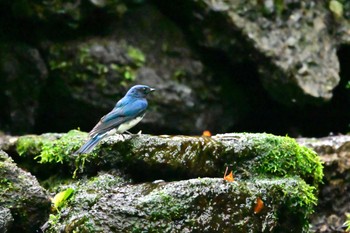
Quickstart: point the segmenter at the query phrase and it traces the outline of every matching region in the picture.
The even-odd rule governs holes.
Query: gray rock
[[[350,162],[350,135],[339,135],[337,136],[332,136],[321,138],[303,138],[297,139],[299,143],[311,148],[317,152],[324,164],[324,183],[320,186],[319,203],[311,222],[313,226],[312,229],[318,232],[332,233],[333,232],[344,232],[346,227],[342,224],[346,221],[346,214],[350,212]]]
[[[51,203],[49,197],[44,189],[39,184],[35,177],[33,177],[30,173],[18,168],[11,158],[4,152],[0,150],[0,205],[3,209],[1,215],[4,220],[0,227],[4,226],[9,232],[33,232],[39,229],[39,226],[47,219]],[[9,216],[8,209],[11,212]]]
[[[114,168],[120,168],[129,170],[136,177],[141,180],[158,179],[172,176],[185,178],[203,176],[220,176],[226,166],[233,167],[235,176],[245,179],[267,174],[277,177],[283,177],[287,174],[300,177],[308,183],[317,187],[323,177],[322,166],[316,153],[305,147],[300,147],[293,138],[275,136],[270,134],[237,133],[229,134],[221,134],[210,137],[186,136],[171,136],[167,135],[155,136],[142,134],[138,135],[114,135],[106,138],[90,153],[77,156],[71,156],[87,138],[87,134],[76,130],[72,130],[66,134],[54,134],[30,135],[19,137],[16,143],[16,150],[21,156],[39,160],[44,170],[49,165],[61,166],[62,163],[69,166],[72,172],[79,168],[78,174],[93,174],[100,170],[108,170]],[[67,168],[63,171],[67,174]]]
[[[0,206],[0,232],[5,233],[7,233],[11,227],[13,223],[14,220],[12,216],[11,211],[7,208]]]
[[[0,50],[2,55],[0,59],[0,76],[2,77],[0,83],[0,106],[2,110],[0,114],[1,117],[0,126],[2,130],[10,130],[14,133],[19,133],[32,131],[36,123],[36,119],[38,112],[40,94],[45,83],[48,73],[46,66],[38,50],[25,44],[9,42],[1,45]]]
[[[82,181],[77,185],[70,185],[75,191],[74,195],[55,217],[55,221],[49,221],[46,225],[46,232],[70,232],[74,231],[85,232],[208,232],[302,232],[308,230],[307,217],[315,200],[311,201],[300,197],[306,194],[311,189],[304,182],[298,179],[260,179],[228,183],[221,178],[202,178],[171,182],[156,184],[152,183],[121,185],[120,183],[114,184],[110,182],[118,178],[105,174],[86,181]],[[263,200],[261,208],[256,208],[258,199]]]
[[[249,1],[245,0],[233,1],[220,1],[200,0],[201,1],[179,2],[184,5],[188,4],[192,7],[183,8],[188,22],[185,26],[197,38],[196,42],[202,46],[223,51],[231,58],[232,63],[239,61],[253,61],[257,63],[261,81],[268,92],[276,100],[285,104],[328,101],[332,96],[332,92],[339,82],[339,64],[336,54],[338,42],[331,33],[327,25],[329,11],[322,2],[312,1],[305,2],[289,1],[278,2],[274,1]],[[183,9],[176,4],[171,7]]]
[[[46,232],[75,231],[130,232],[143,230],[168,232],[179,231],[191,232],[196,231],[224,231],[247,232],[249,228],[255,231],[300,232],[308,229],[308,217],[312,212],[317,200],[316,191],[322,177],[322,166],[315,152],[305,147],[298,145],[294,139],[266,134],[252,134],[246,133],[222,134],[209,137],[130,135],[115,135],[107,138],[89,154],[71,156],[86,139],[87,133],[73,130],[65,134],[26,135],[18,138],[14,144],[19,155],[28,159],[35,158],[39,160],[39,164],[33,165],[31,169],[42,171],[55,165],[56,176],[72,174],[94,177],[63,185],[57,185],[49,179],[52,183],[50,189],[59,192],[72,188],[74,192],[70,198],[58,205],[59,212],[55,213],[41,228]],[[228,183],[221,178],[209,178],[187,179],[200,176],[222,177],[226,166],[233,171],[235,183]],[[258,208],[257,203],[259,198],[265,203]],[[118,175],[110,171],[117,168],[121,171]],[[133,181],[126,179],[121,177],[131,177]],[[164,181],[151,182],[156,179]],[[99,172],[106,173],[95,176]],[[179,179],[183,181],[170,182]]]

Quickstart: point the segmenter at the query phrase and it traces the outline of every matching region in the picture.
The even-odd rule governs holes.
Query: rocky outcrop
[[[184,25],[196,38],[196,42],[201,46],[222,51],[228,56],[233,65],[240,60],[246,62],[254,60],[257,66],[261,81],[270,94],[278,101],[287,104],[297,104],[329,100],[332,96],[332,92],[339,82],[339,64],[336,52],[338,41],[329,30],[327,25],[331,17],[330,13],[323,2],[311,1],[306,3],[298,1],[248,1],[244,0],[236,1],[216,1],[202,0],[200,1],[178,1],[175,5],[167,6],[161,1],[157,1],[168,14],[174,13],[181,9],[188,23]],[[177,20],[184,20],[172,15]]]
[[[346,135],[340,135],[338,136],[331,136],[323,138],[306,138],[298,139],[298,142],[315,150],[319,154],[320,158],[324,163],[324,183],[320,186],[319,203],[312,219],[313,229],[317,232],[331,233],[332,232],[344,232],[346,227],[343,225],[346,219],[346,214],[350,212],[350,184],[349,180],[350,168],[350,136]]]
[[[313,205],[307,198],[299,198],[303,195],[308,195],[312,188],[299,179],[259,179],[240,181],[230,183],[220,178],[200,178],[181,181],[121,185],[116,177],[104,174],[68,187],[75,189],[75,195],[70,199],[68,204],[55,216],[55,220],[48,222],[45,227],[45,232],[57,232],[61,230],[68,232],[76,231],[89,232],[194,232],[246,232],[250,231],[259,232],[302,232],[307,229],[305,211]],[[257,208],[258,199],[261,204],[260,208]]]
[[[17,167],[11,158],[4,152],[0,151],[0,207],[0,226],[1,232],[33,232],[38,229],[40,225],[44,223],[49,213],[51,204],[48,196],[46,192],[39,184],[35,177],[34,177],[29,173]]]
[[[28,135],[16,138],[15,142],[7,139],[7,148],[28,160],[38,160],[39,164],[32,164],[31,168],[42,179],[47,179],[53,184],[52,179],[66,180],[68,175],[75,177],[86,177],[77,182],[71,180],[68,185],[51,185],[44,181],[49,188],[62,197],[66,189],[72,190],[73,194],[60,199],[58,206],[59,212],[53,212],[49,220],[42,227],[45,231],[54,232],[59,230],[70,231],[138,231],[142,229],[170,232],[177,230],[192,231],[226,231],[233,228],[237,232],[245,232],[250,229],[280,232],[299,232],[308,230],[308,219],[317,201],[317,188],[322,179],[322,166],[316,154],[312,150],[299,146],[294,139],[266,134],[257,134],[241,133],[217,135],[210,137],[131,135],[116,135],[107,138],[89,154],[73,156],[73,152],[86,140],[87,133],[73,130],[65,134]],[[226,166],[233,171],[233,182],[224,181],[222,177]],[[195,178],[197,177],[217,177],[215,178]],[[51,175],[47,174],[48,167]]]
[[[174,176],[180,178],[186,178],[202,176],[220,176],[225,166],[233,167],[235,176],[244,179],[252,178],[257,176],[268,175],[283,177],[287,174],[294,176],[299,176],[309,184],[317,186],[322,178],[322,167],[316,153],[304,147],[300,147],[293,138],[275,136],[270,134],[253,134],[245,133],[221,134],[210,137],[171,136],[167,135],[158,136],[144,135],[117,135],[109,137],[102,141],[101,145],[89,154],[77,156],[71,156],[87,138],[87,134],[76,130],[72,130],[66,134],[55,134],[31,135],[19,137],[15,144],[17,152],[23,157],[36,158],[45,166],[52,164],[62,163],[70,167],[71,172],[75,171],[85,174],[94,174],[98,171],[111,169],[116,167],[127,169],[136,178],[144,181]]]

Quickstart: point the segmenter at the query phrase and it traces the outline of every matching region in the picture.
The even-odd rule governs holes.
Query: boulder
[[[73,130],[65,134],[25,135],[3,143],[13,155],[32,161],[31,168],[43,182],[50,191],[57,194],[53,200],[55,208],[42,228],[46,232],[69,231],[104,231],[108,232],[139,231],[146,228],[150,231],[228,231],[233,228],[236,232],[245,232],[249,229],[272,232],[298,232],[307,231],[309,224],[308,219],[317,202],[317,189],[323,177],[322,166],[316,153],[309,149],[298,144],[294,139],[265,134],[237,133],[198,137],[192,136],[115,135],[104,139],[90,154],[72,155],[87,140],[87,133]],[[233,178],[224,180],[222,177],[226,167],[233,172]],[[77,181],[71,180],[72,176],[81,178]]]
[[[230,183],[220,178],[201,178],[179,181],[120,185],[120,183],[110,184],[118,178],[105,174],[75,185],[69,185],[75,193],[64,207],[45,226],[45,232],[133,232],[250,232],[306,232],[308,228],[307,218],[316,200],[309,197],[312,187],[307,185],[302,180],[289,178],[277,179],[262,179],[238,181]]]
[[[39,229],[39,226],[43,224],[47,219],[51,204],[49,197],[45,190],[41,187],[35,177],[33,177],[30,173],[18,168],[11,158],[3,151],[0,151],[0,207],[0,229],[4,230],[0,232],[33,232]]]
[[[327,25],[330,20],[329,10],[323,2],[311,1],[306,2],[296,1],[249,1],[245,0],[233,1],[220,1],[202,0],[198,1],[179,1],[175,4],[168,5],[161,1],[155,1],[169,15],[171,15],[187,29],[195,38],[196,43],[206,48],[221,51],[231,60],[231,64],[246,63],[253,60],[257,67],[260,79],[265,88],[276,101],[289,105],[296,104],[324,102],[331,99],[332,92],[339,82],[339,64],[336,52],[338,42]],[[182,16],[175,16],[180,12]]]
[[[324,168],[324,174],[323,183],[320,187],[319,196],[319,202],[314,215],[312,217],[312,229],[316,232],[332,233],[333,232],[345,232],[345,227],[344,223],[346,220],[346,216],[350,211],[350,184],[349,180],[350,168],[350,135],[339,135],[337,136],[332,136],[321,138],[301,138],[296,140],[301,144],[311,148],[317,152],[323,162]]]
[[[34,130],[36,123],[40,99],[40,94],[47,78],[48,72],[45,62],[44,62],[38,49],[23,43],[15,42],[4,42],[0,47],[0,51],[2,55],[0,59],[0,105],[2,110],[0,114],[0,128],[5,131],[9,131],[17,134]]]
[[[87,139],[87,134],[76,130],[72,130],[66,134],[55,134],[31,135],[19,137],[16,143],[16,149],[18,154],[24,157],[35,158],[44,166],[52,164],[61,164],[69,166],[71,171],[86,174],[94,174],[98,171],[111,169],[117,167],[137,172],[131,172],[135,177],[144,181],[169,177],[188,178],[202,176],[217,176],[221,174],[226,165],[233,168],[235,176],[246,179],[262,175],[270,175],[279,177],[290,176],[298,176],[311,185],[318,186],[323,177],[322,166],[316,153],[305,147],[300,147],[293,138],[276,136],[269,134],[238,133],[226,134],[219,134],[211,137],[193,136],[171,136],[167,135],[155,136],[142,134],[138,135],[116,135],[105,138],[90,154],[84,154],[77,156],[72,155]]]

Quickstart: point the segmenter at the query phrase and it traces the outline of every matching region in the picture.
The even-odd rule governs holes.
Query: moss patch
[[[64,79],[67,83],[67,87],[72,88],[76,91],[81,92],[81,85],[87,85],[89,86],[94,85],[97,90],[103,90],[112,82],[118,83],[123,86],[129,86],[131,82],[135,80],[138,69],[144,65],[146,61],[146,57],[141,50],[128,44],[125,42],[116,43],[112,41],[104,40],[92,40],[77,44],[72,43],[64,44],[56,44],[51,46],[49,50],[49,66],[54,76]]]
[[[20,156],[34,156],[34,159],[38,159],[38,163],[59,163],[68,162],[70,157],[79,147],[82,141],[86,139],[86,133],[76,130],[72,130],[65,134],[45,134],[40,136],[34,135],[20,137],[17,142],[16,147],[17,151]]]
[[[232,134],[233,137],[239,137],[237,142],[238,146],[234,149],[235,156],[231,159],[235,160],[236,155],[239,158],[233,162],[235,169],[245,169],[248,173],[252,173],[255,175],[271,175],[281,177],[288,177],[299,176],[309,183],[316,186],[322,182],[323,174],[323,168],[321,160],[313,150],[298,144],[293,138],[277,136],[270,134],[256,134],[247,133],[243,134]],[[247,159],[250,160],[249,164],[246,163]]]

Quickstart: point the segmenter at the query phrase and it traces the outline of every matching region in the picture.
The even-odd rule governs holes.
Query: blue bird
[[[91,152],[96,145],[106,136],[116,133],[123,133],[130,129],[141,121],[145,114],[148,104],[146,97],[149,93],[156,90],[145,85],[135,85],[129,90],[123,98],[118,101],[112,111],[107,114],[108,115],[103,116],[93,129],[90,131],[89,135],[90,139],[77,151],[73,154],[82,154]]]

